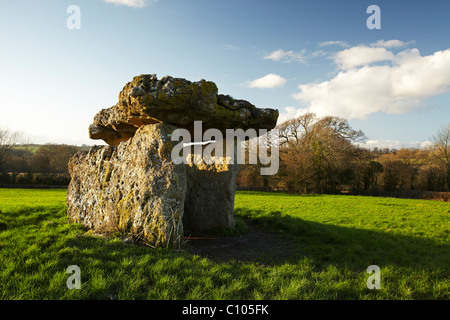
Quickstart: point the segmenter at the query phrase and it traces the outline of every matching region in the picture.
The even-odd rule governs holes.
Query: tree
[[[341,186],[350,182],[354,176],[352,163],[359,153],[358,148],[352,143],[364,140],[366,136],[360,131],[353,130],[346,119],[331,116],[319,118],[313,113],[307,113],[299,117],[286,121],[277,127],[280,138],[280,179],[289,191],[300,192],[334,192]]]
[[[47,144],[39,147],[34,154],[31,161],[33,172],[46,173],[68,173],[68,162],[71,157],[78,151],[78,147],[67,145],[63,145]]]
[[[401,171],[402,173],[403,164],[392,154],[387,154],[379,161],[383,164],[382,183],[383,189],[386,191],[393,191],[401,188],[402,182],[402,178]]]
[[[441,128],[432,138],[434,145],[433,144],[434,151],[434,157],[436,162],[440,165],[444,172],[447,190],[450,190],[450,123],[445,127]]]
[[[362,168],[362,172],[361,174],[363,182],[363,189],[366,190],[372,189],[375,187],[376,183],[376,178],[377,174],[383,173],[384,169],[382,164],[376,161],[372,160]]]
[[[10,151],[18,144],[24,139],[22,133],[3,128],[0,128],[0,173],[5,170],[5,165],[7,161],[11,155]]]

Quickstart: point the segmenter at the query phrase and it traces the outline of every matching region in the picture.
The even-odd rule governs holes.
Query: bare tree
[[[317,121],[314,125],[314,127],[321,131],[325,130],[326,134],[330,136],[336,137],[341,139],[356,142],[363,142],[367,139],[364,133],[360,130],[356,130],[352,129],[347,120],[343,118],[339,117],[331,116],[325,116]]]
[[[280,156],[281,164],[279,177],[289,191],[311,192],[335,191],[340,184],[347,183],[353,179],[352,162],[357,161],[359,150],[352,142],[363,142],[366,138],[363,132],[352,129],[347,120],[343,118],[329,116],[320,118],[315,113],[306,113],[297,118],[288,120],[278,126],[280,142]]]
[[[440,165],[442,166],[445,173],[446,179],[447,189],[450,190],[450,123],[445,127],[441,128],[432,138],[434,143],[434,152],[435,158]]]
[[[317,115],[314,113],[307,113],[295,118],[286,121],[278,126],[277,127],[278,131],[279,129],[280,146],[287,144],[285,143],[297,144],[301,142],[304,138],[308,136],[313,124],[317,121]]]
[[[10,152],[12,148],[18,144],[23,140],[23,136],[22,133],[16,131],[12,131],[6,128],[0,128],[0,172],[3,172],[4,168],[4,166],[6,162],[10,156]]]
[[[33,155],[31,159],[31,165],[34,172],[45,173],[68,173],[68,164],[69,160],[78,150],[77,146],[64,145],[50,144],[46,144],[39,147]]]

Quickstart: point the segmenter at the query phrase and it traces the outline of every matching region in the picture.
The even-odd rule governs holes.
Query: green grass
[[[234,211],[241,221],[251,221],[277,233],[295,247],[295,254],[289,259],[269,266],[255,262],[232,262],[220,263],[181,251],[145,248],[124,243],[117,237],[105,239],[92,235],[82,226],[68,223],[65,204],[65,190],[34,190],[0,189],[0,299],[450,299],[450,204],[428,201],[331,195],[303,196],[249,192],[237,192]],[[366,287],[367,267],[374,264],[381,268],[381,290],[370,290]],[[69,290],[65,284],[70,275],[65,271],[72,264],[81,268],[81,290]]]
[[[391,299],[450,299],[450,204],[431,201],[371,197],[320,195],[300,196],[281,194],[266,194],[251,192],[241,192],[236,200],[236,215],[248,218],[284,235],[298,244],[297,251],[298,258],[305,257],[319,270],[333,270],[339,275],[348,274],[348,281],[374,263],[381,268],[382,289],[371,293],[369,297]],[[368,297],[362,293],[361,298]]]

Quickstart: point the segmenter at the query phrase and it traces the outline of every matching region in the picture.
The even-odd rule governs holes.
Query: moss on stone
[[[112,171],[112,166],[111,161],[104,161],[106,162],[105,166],[104,175],[101,188],[103,189],[107,187],[111,177]]]

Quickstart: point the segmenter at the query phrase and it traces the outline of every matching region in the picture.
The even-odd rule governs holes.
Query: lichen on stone
[[[95,230],[101,231],[118,232],[134,236],[153,246],[175,246],[182,238],[182,234],[167,235],[174,232],[172,227],[173,221],[180,221],[183,215],[186,184],[185,165],[175,165],[170,161],[171,144],[166,143],[171,139],[167,136],[175,128],[166,124],[154,124],[141,127],[132,139],[121,143],[118,147],[98,146],[92,147],[88,153],[80,154],[71,159],[70,166],[72,179],[68,189],[67,196],[68,214],[72,221],[80,222]],[[176,213],[176,220],[171,216],[171,212]]]
[[[158,80],[155,74],[135,76],[132,81],[126,84],[120,93],[118,103],[110,108],[101,110],[94,118],[94,122],[89,129],[91,139],[102,139],[110,145],[117,145],[122,141],[129,139],[140,126],[159,122],[173,125],[180,128],[192,129],[193,121],[203,121],[205,130],[215,128],[221,130],[241,128],[245,130],[249,128],[260,129],[271,129],[275,127],[278,116],[278,109],[259,109],[247,101],[243,100],[237,100],[227,95],[218,94],[218,89],[216,83],[202,79],[197,82],[192,82],[185,79],[166,76]]]

